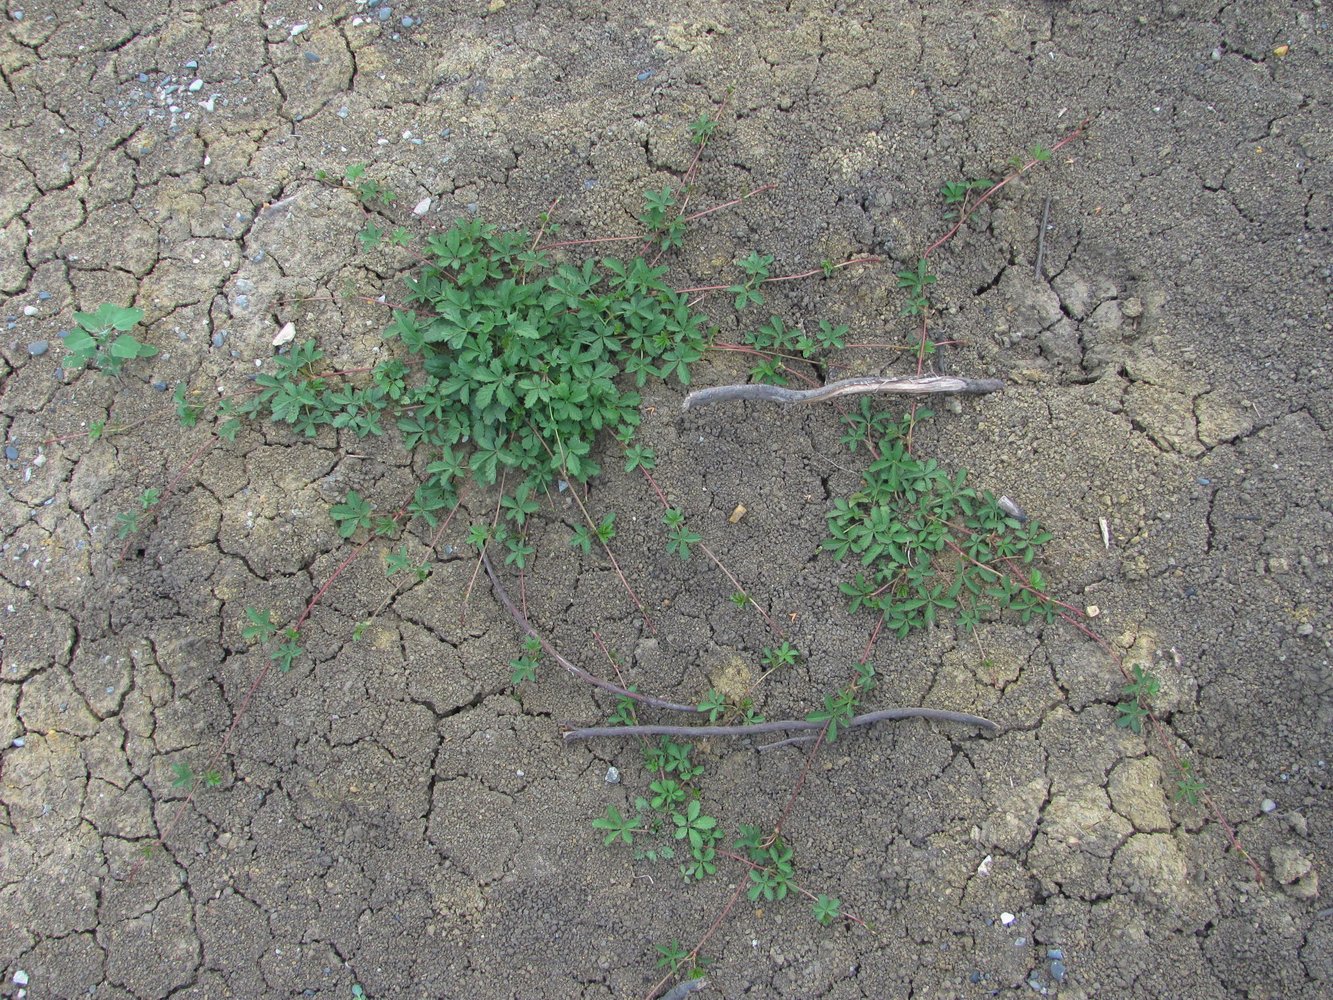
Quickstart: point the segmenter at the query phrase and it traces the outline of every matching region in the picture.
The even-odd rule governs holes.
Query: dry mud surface
[[[803,886],[839,897],[871,926],[815,924],[805,901],[738,905],[707,943],[709,997],[1327,997],[1333,975],[1333,917],[1321,888],[1333,850],[1329,781],[1333,397],[1330,393],[1331,14],[1323,3],[623,3],[9,2],[0,41],[0,357],[4,500],[0,507],[0,995],[18,997],[336,997],[619,997],[645,996],[657,978],[655,944],[698,941],[746,874],[734,864],[702,884],[603,844],[589,821],[644,788],[639,748],[630,741],[563,746],[560,724],[604,719],[610,702],[553,668],[515,693],[507,671],[520,634],[483,582],[459,621],[475,562],[465,523],[490,516],[485,497],[440,545],[430,578],[393,596],[377,550],[336,581],[305,627],[306,657],[258,686],[219,765],[222,782],[183,805],[173,765],[203,766],[221,744],[267,658],[240,637],[247,605],[290,623],[348,553],[326,511],[351,488],[389,504],[418,474],[393,440],[303,439],[266,424],[205,451],[122,558],[114,521],[144,489],[164,486],[210,438],[176,424],[168,394],[180,382],[209,393],[241,391],[287,321],[347,367],[372,364],[407,252],[359,253],[357,199],[313,178],[356,162],[400,193],[399,218],[425,234],[469,214],[526,227],[554,200],[567,237],[632,232],[641,194],[688,167],[687,122],[730,97],[694,197],[702,207],[772,182],[774,191],[700,221],[670,263],[678,286],[731,280],[730,262],[757,248],[788,273],[860,253],[909,261],[942,231],[939,184],[1000,169],[1009,156],[1092,118],[1089,134],[1008,189],[938,257],[937,320],[951,370],[1006,380],[1006,392],[941,411],[919,434],[923,452],[1020,502],[1055,533],[1044,561],[1055,594],[1099,608],[1099,631],[1163,678],[1158,706],[1264,880],[1201,809],[1180,804],[1159,744],[1114,727],[1121,677],[1109,657],[1065,624],[987,623],[974,640],[950,626],[877,645],[875,707],[919,704],[987,714],[998,736],[917,721],[855,732],[821,751],[785,827]],[[681,414],[678,386],[648,390],[643,436],[659,453],[658,481],[809,660],[761,689],[768,717],[802,716],[845,679],[873,624],[848,612],[836,589],[846,570],[818,551],[826,507],[858,484],[833,411],[734,405]],[[612,474],[592,486],[590,505],[619,513],[618,554],[658,628],[652,635],[605,563],[564,545],[578,512],[560,498],[538,517],[539,556],[524,585],[532,619],[572,658],[601,673],[596,630],[642,689],[685,699],[754,671],[769,633],[726,601],[732,586],[704,560],[667,557],[656,499],[637,477]],[[697,746],[708,804],[725,825],[775,822],[808,752],[711,741]],[[854,342],[908,343],[892,264],[774,288],[767,311],[849,324]],[[115,380],[63,370],[59,332],[100,301],[138,305],[156,355]],[[699,384],[734,382],[746,369],[727,354],[698,365]],[[1051,197],[1043,274],[1033,272],[1040,217]],[[729,340],[740,334],[724,302],[705,303]],[[352,628],[392,596],[359,643]],[[125,431],[88,441],[93,420]]]

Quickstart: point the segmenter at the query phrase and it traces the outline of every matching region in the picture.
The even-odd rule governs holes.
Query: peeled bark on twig
[[[736,400],[756,400],[790,404],[819,402],[846,395],[873,393],[886,393],[912,395],[947,394],[961,394],[980,395],[1002,390],[1005,382],[998,379],[975,379],[952,376],[933,375],[910,377],[867,376],[837,381],[817,389],[797,390],[764,384],[749,384],[711,387],[688,393],[681,407],[686,410],[715,403]]]
[[[716,726],[712,725],[686,726],[656,725],[642,725],[578,728],[567,731],[564,735],[565,741],[610,737],[666,735],[690,738],[714,736],[722,737],[745,736],[767,733],[822,730],[827,723],[823,721],[787,720],[747,725]],[[840,729],[871,724],[882,721],[897,721],[914,718],[971,725],[992,732],[997,731],[999,727],[989,720],[965,713],[923,708],[910,707],[883,710],[860,715],[838,725]]]

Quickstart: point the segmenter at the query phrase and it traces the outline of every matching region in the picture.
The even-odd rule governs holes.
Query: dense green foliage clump
[[[358,388],[340,380],[336,386],[316,371],[323,354],[309,340],[276,359],[277,371],[257,377],[259,392],[229,410],[228,416],[269,416],[313,437],[321,425],[350,429],[360,436],[383,434],[381,416],[389,413],[409,450],[423,444],[432,450],[428,478],[418,489],[411,510],[433,522],[433,513],[453,506],[458,485],[467,478],[488,486],[505,475],[509,490],[526,498],[560,477],[584,483],[601,471],[590,456],[595,436],[605,428],[627,445],[640,421],[640,394],[626,384],[640,388],[650,379],[675,378],[688,385],[690,365],[701,358],[706,345],[704,319],[662,281],[666,270],[639,258],[626,262],[610,257],[557,265],[525,232],[505,232],[478,220],[465,220],[426,240],[426,262],[407,283],[410,310],[396,309],[384,337],[401,341],[408,355],[377,365],[369,384]],[[233,435],[238,422],[223,424]]]

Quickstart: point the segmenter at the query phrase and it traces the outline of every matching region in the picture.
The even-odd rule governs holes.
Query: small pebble
[[[337,112],[338,117],[343,118],[347,118],[349,114],[349,110],[347,106],[342,106]]]
[[[606,783],[614,785],[619,783],[621,779],[619,770],[613,766],[609,766],[605,776]]]
[[[19,969],[13,974],[13,981],[16,985],[25,986],[29,984],[29,977],[25,970]]]
[[[141,72],[137,76],[138,82],[144,83],[148,82],[149,78],[146,74]]]
[[[316,53],[312,51],[308,51],[303,54],[306,61],[313,64],[321,61],[321,57]]]
[[[386,22],[392,18],[392,8],[388,7],[382,7],[379,12],[378,17],[381,22]]]
[[[1020,936],[1014,940],[1014,947],[1019,948],[1026,946],[1027,942],[1025,936]]]
[[[26,743],[25,737],[16,737],[12,742],[12,746],[18,748],[22,748]]]
[[[33,357],[39,357],[47,353],[49,346],[49,342],[45,340],[39,340],[30,343],[27,347],[28,353]]]
[[[1211,479],[1207,477],[1199,477],[1197,480],[1198,484],[1205,486],[1211,485]]]
[[[299,23],[291,27],[290,32],[290,37],[295,37],[307,30],[309,24],[303,23]]]
[[[1060,960],[1064,959],[1063,951],[1057,948],[1052,948],[1047,950],[1047,959]]]
[[[203,87],[203,83],[202,79],[196,79],[190,83],[188,88],[190,92],[199,92]]]
[[[969,979],[970,983],[975,984],[979,983],[982,978],[982,974],[978,971],[974,971],[970,974]]]
[[[1003,926],[1010,926],[1016,919],[1012,913],[1006,912],[1002,912],[1000,915],[1000,920]]]
[[[21,10],[16,10],[12,12],[12,16],[15,21],[22,21],[25,16],[25,11]]]
[[[1050,970],[1052,976],[1057,982],[1061,982],[1065,979],[1066,973],[1066,967],[1062,961],[1056,960],[1051,963]]]
[[[212,346],[215,348],[219,348],[223,346],[225,339],[224,333],[216,332],[211,337]]]
[[[40,291],[36,294],[39,301],[45,301],[51,299],[51,293],[48,291]]]
[[[1272,813],[1277,809],[1277,805],[1274,800],[1266,798],[1261,802],[1261,810],[1265,813]]]
[[[414,19],[409,16],[404,16],[400,22],[401,26],[406,29],[412,27],[415,23]]]
[[[166,392],[168,388],[166,381],[157,380],[152,383],[152,387],[155,391],[162,392]]]
[[[37,307],[32,305],[25,305],[22,310],[24,317],[30,317],[36,315],[39,311]]]
[[[418,217],[424,217],[430,209],[432,198],[426,197],[416,204],[412,213]]]
[[[650,69],[639,72],[636,79],[640,82],[646,81],[653,76],[653,70]]]
[[[33,459],[33,467],[40,468],[45,465],[47,458],[45,454],[40,454]]]
[[[19,452],[17,448],[11,445],[5,446],[4,453],[7,460],[17,460],[19,456]]]
[[[198,68],[198,64],[197,60],[191,60],[187,61],[183,66],[187,69],[194,70]]]

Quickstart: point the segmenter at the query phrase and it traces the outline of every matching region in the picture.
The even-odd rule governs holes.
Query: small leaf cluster
[[[654,966],[659,969],[669,968],[673,975],[686,975],[688,980],[696,980],[703,977],[712,960],[701,956],[690,962],[690,954],[677,938],[664,945],[660,944],[654,945],[658,956]]]
[[[699,544],[702,540],[702,536],[687,527],[683,513],[675,508],[670,508],[663,514],[663,522],[667,528],[668,534],[667,549],[669,553],[677,554],[682,561],[688,561],[692,553],[693,546]]]
[[[390,206],[397,200],[397,194],[376,180],[365,177],[365,164],[352,164],[345,168],[342,184],[354,191],[365,207]],[[316,170],[316,179],[323,181],[331,181],[330,175],[326,170]]]
[[[280,630],[272,621],[271,611],[246,607],[245,612],[248,624],[243,628],[242,636],[248,641],[269,647],[269,658],[283,672],[289,671],[293,663],[305,650],[298,643],[299,633],[295,626]],[[282,641],[275,642],[280,636]]]
[[[143,319],[143,311],[136,308],[119,306],[111,303],[102,303],[94,313],[74,312],[76,326],[66,333],[63,342],[67,355],[64,364],[66,368],[91,365],[105,375],[119,375],[125,363],[134,359],[151,357],[159,353],[156,348],[141,342],[129,332]]]
[[[1131,680],[1121,690],[1125,699],[1116,705],[1118,716],[1116,722],[1117,726],[1128,729],[1137,734],[1142,732],[1143,722],[1151,715],[1151,701],[1160,691],[1160,680],[1156,675],[1148,671],[1140,664],[1134,664],[1131,669]]]
[[[677,202],[677,191],[668,185],[663,187],[660,191],[648,191],[644,197],[644,207],[639,217],[639,221],[658,238],[658,244],[663,251],[682,245],[687,224],[679,214],[673,212]]]
[[[740,311],[750,304],[763,305],[765,298],[759,288],[769,277],[770,269],[775,257],[771,255],[761,255],[756,251],[751,251],[749,255],[736,263],[745,274],[743,280],[729,287],[727,291],[734,296],[735,308]]]
[[[139,508],[117,514],[116,519],[116,528],[117,538],[123,540],[136,533],[140,530],[142,516],[149,513],[161,500],[161,491],[156,488],[148,488],[138,497]]]
[[[537,669],[540,664],[542,649],[541,640],[530,634],[524,641],[522,655],[511,660],[509,664],[511,671],[511,683],[516,686],[526,681],[535,682]]]
[[[806,716],[808,721],[826,723],[824,738],[827,743],[835,742],[840,731],[849,725],[864,696],[874,689],[877,683],[873,665],[867,662],[856,664],[856,677],[836,694],[825,694],[822,708],[813,711]]]
[[[1005,512],[994,494],[968,487],[966,468],[950,476],[932,459],[919,459],[909,452],[906,439],[914,418],[898,422],[873,413],[868,400],[863,400],[859,411],[846,421],[848,433],[842,440],[854,449],[876,434],[875,459],[866,470],[862,487],[846,499],[837,499],[827,517],[829,536],[822,545],[839,560],[856,562],[855,578],[839,586],[852,611],[865,607],[881,614],[886,626],[900,637],[951,615],[968,631],[990,615],[1003,611],[1015,612],[1024,623],[1038,617],[1054,622],[1057,608],[1047,596],[1044,576],[1031,565],[1039,548],[1052,537],[1035,520],[1023,521]],[[929,413],[918,409],[916,421]]]
[[[747,890],[749,900],[756,901],[762,898],[768,901],[779,901],[785,898],[794,884],[794,852],[779,835],[766,837],[758,826],[741,824],[738,837],[734,846],[738,852],[744,851],[755,867],[751,868],[749,874],[750,885]]]
[[[591,529],[586,525],[577,525],[570,540],[570,545],[580,550],[585,554],[590,554],[594,540],[602,545],[607,545],[616,535],[614,524],[616,516],[614,511],[608,513]]]
[[[947,219],[953,219],[958,217],[958,213],[966,207],[972,193],[987,190],[994,186],[994,181],[987,179],[968,179],[970,180],[946,182],[941,189],[941,195],[945,205],[949,207],[944,216]]]
[[[928,288],[937,281],[937,276],[931,273],[928,260],[920,257],[915,268],[898,272],[896,276],[898,280],[897,287],[904,290],[908,297],[908,303],[903,307],[902,316],[918,316],[927,312],[930,308]]]
[[[608,806],[605,815],[593,820],[593,827],[605,832],[604,842],[609,845],[619,841],[631,846],[637,834],[653,834],[666,839],[666,843],[636,850],[636,857],[645,860],[674,859],[677,853],[671,841],[681,841],[681,847],[689,849],[689,857],[679,867],[685,881],[695,881],[716,873],[716,843],[723,837],[717,819],[705,812],[697,782],[705,769],[692,761],[692,744],[679,743],[665,736],[656,744],[646,744],[644,751],[644,769],[655,777],[649,784],[648,795],[635,798],[635,815],[624,817],[616,806]],[[625,712],[627,722],[633,719],[632,709]]]
[[[709,723],[713,724],[724,718],[736,718],[744,725],[755,725],[766,721],[756,710],[750,697],[728,698],[716,689],[710,689],[697,705],[697,711],[707,716]]]
[[[798,358],[810,361],[819,352],[843,348],[848,329],[845,325],[834,326],[824,319],[820,321],[816,332],[812,335],[799,328],[788,328],[778,316],[771,316],[769,322],[745,336],[745,342],[767,356],[751,369],[751,378],[757,382],[778,385],[787,385],[785,359]]]
[[[177,762],[172,765],[173,776],[172,787],[177,788],[191,788],[197,782],[208,788],[216,788],[222,784],[222,775],[217,769],[211,769],[201,774],[196,774],[188,762]]]

